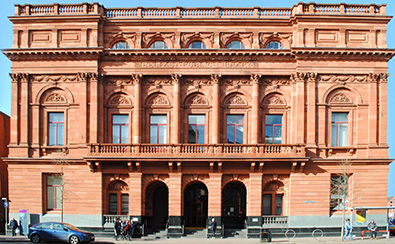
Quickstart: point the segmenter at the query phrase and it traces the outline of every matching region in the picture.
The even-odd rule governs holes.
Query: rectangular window
[[[348,113],[332,113],[332,131],[331,144],[334,148],[335,147],[347,146],[348,136]]]
[[[47,187],[46,185],[47,201],[47,210],[59,210],[62,208],[63,188],[62,182],[63,184],[63,179],[62,175],[47,175],[46,177]]]
[[[163,144],[167,143],[167,116],[165,115],[151,115],[150,118],[150,143],[153,144]]]
[[[349,181],[349,176],[345,175],[332,175],[331,178],[331,190],[330,205],[331,211],[342,210],[344,207],[347,208],[348,195]]]
[[[110,194],[109,195],[109,214],[114,215],[119,214],[117,213],[118,207],[117,194],[113,193],[112,193]]]
[[[265,118],[265,143],[268,144],[281,144],[282,142],[282,115],[266,115]]]
[[[205,128],[205,115],[189,115],[188,118],[188,143],[199,144],[204,144]]]
[[[122,199],[121,200],[122,204],[121,209],[122,207],[122,215],[127,215],[129,212],[129,194],[123,194],[121,195]]]
[[[263,197],[263,215],[271,215],[272,213],[272,194],[264,194]]]
[[[227,139],[226,143],[235,144],[242,144],[243,142],[243,136],[244,126],[243,128],[244,116],[242,115],[227,115]]]
[[[64,144],[64,114],[61,112],[51,112],[49,113],[48,114],[48,122],[49,126],[48,133],[48,137],[49,141],[48,145],[51,146],[63,146]]]
[[[129,119],[128,115],[113,115],[112,118],[112,142],[117,144],[122,143],[128,143],[129,123]]]

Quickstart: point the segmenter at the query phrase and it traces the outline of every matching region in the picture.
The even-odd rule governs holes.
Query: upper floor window
[[[269,42],[266,46],[265,48],[268,49],[283,49],[283,47],[281,43],[277,41],[271,41],[273,42]]]
[[[188,118],[188,143],[200,144],[204,144],[205,128],[205,115],[189,115]]]
[[[163,144],[167,143],[167,116],[165,115],[151,115],[150,118],[150,143],[153,144]]]
[[[48,141],[49,141],[48,145],[51,146],[63,146],[64,144],[64,113],[60,112],[51,112],[48,114],[49,120],[48,119],[49,126]]]
[[[347,146],[348,136],[348,113],[344,113],[340,112],[342,113],[332,113],[332,128],[331,145],[335,147],[343,146]]]
[[[244,129],[243,125],[244,119],[244,115],[227,115],[227,138],[226,143],[235,144],[242,144],[243,142],[243,133]]]
[[[113,115],[112,118],[112,142],[115,143],[128,143],[129,123],[129,116],[127,115],[121,115],[117,114],[119,115]]]
[[[157,41],[153,43],[152,43],[150,47],[150,49],[168,49],[168,48],[167,44],[163,41]]]
[[[227,49],[243,49],[245,48],[244,44],[240,41],[234,41],[230,42],[227,46]]]
[[[47,175],[45,181],[46,179],[46,190],[47,206],[47,210],[58,210],[62,209],[63,187],[63,179],[62,175],[54,174],[56,175]]]
[[[265,118],[265,143],[270,144],[281,144],[282,142],[282,115],[266,115]]]
[[[188,48],[191,49],[206,49],[206,45],[202,42],[200,41],[195,41],[191,43]]]
[[[125,42],[124,41],[120,41],[120,42],[115,43],[112,48],[113,49],[130,49],[129,45]]]

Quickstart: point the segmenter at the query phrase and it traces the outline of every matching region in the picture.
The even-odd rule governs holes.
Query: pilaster
[[[29,78],[29,74],[25,73],[21,73],[20,75],[19,73],[21,93],[20,100],[20,108],[21,112],[20,117],[21,115],[20,126],[20,145],[25,146],[27,147],[29,143],[29,127],[30,123],[29,108],[29,99],[30,89]],[[28,154],[26,151],[26,156],[28,156]]]
[[[259,82],[261,75],[259,74],[253,74],[251,75],[252,87],[252,119],[251,126],[252,124],[251,139],[251,144],[255,144],[259,143],[259,128],[260,122],[259,109],[259,103],[260,99],[259,92]]]
[[[369,103],[368,136],[368,142],[369,146],[373,146],[377,145],[378,141],[377,134],[378,136],[378,95],[377,97],[378,88],[379,74],[371,73],[370,73],[368,78],[369,82]]]
[[[141,112],[142,108],[141,107],[141,88],[142,74],[133,74],[132,76],[134,87],[135,97],[134,101],[133,118],[133,143],[137,144],[141,143],[141,125],[142,121]]]
[[[89,121],[90,125],[89,130],[89,142],[92,143],[97,143],[98,141],[98,89],[98,82],[99,78],[97,73],[89,73],[88,75],[90,79],[90,100],[89,107],[90,111],[89,116]]]
[[[88,123],[87,118],[88,113],[87,106],[87,100],[86,98],[88,94],[87,93],[87,85],[88,73],[78,73],[78,79],[80,84],[79,95],[79,111],[78,113],[80,116],[79,135],[78,142],[81,144],[86,144],[87,142],[88,137],[87,126]]]
[[[390,76],[386,73],[382,73],[381,75],[380,73],[379,86],[379,105],[380,103],[379,110],[379,146],[387,146],[387,125],[388,113],[387,109],[388,105],[387,98],[388,94],[387,93],[388,76]]]
[[[213,83],[213,107],[212,112],[213,110],[212,117],[212,139],[211,143],[213,144],[217,144],[219,143],[220,131],[220,121],[221,123],[220,116],[220,82],[221,74],[211,74],[211,79]]]
[[[307,92],[306,96],[307,106],[307,117],[306,119],[307,127],[306,131],[307,135],[306,141],[308,147],[316,146],[316,132],[317,134],[316,125],[317,112],[316,105],[317,101],[316,94],[316,82],[317,74],[315,73],[308,73],[307,76]]]
[[[173,116],[172,120],[173,124],[172,133],[172,143],[177,144],[181,143],[179,139],[180,135],[180,109],[181,111],[180,102],[180,80],[182,75],[180,74],[172,74],[171,76],[173,84],[173,91],[174,95],[173,106]]]
[[[130,187],[129,200],[129,212],[132,217],[141,217],[143,213],[142,210],[142,173],[140,172],[130,172],[129,175],[129,183]]]
[[[10,145],[15,145],[19,144],[18,135],[18,133],[19,129],[18,129],[20,117],[19,114],[19,108],[18,110],[19,104],[19,95],[20,91],[19,86],[19,75],[15,73],[10,73],[12,90],[11,99],[11,110],[10,129],[11,127],[10,136]]]

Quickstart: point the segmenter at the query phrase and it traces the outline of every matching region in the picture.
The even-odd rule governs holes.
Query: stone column
[[[29,84],[29,74],[25,73],[21,73],[20,75],[19,73],[20,81],[20,115],[20,145],[26,148],[26,149],[21,150],[22,155],[26,157],[30,156],[29,155],[29,151],[28,146],[30,144],[29,137],[29,127],[31,123],[29,113],[29,93],[30,95],[29,89],[30,91]]]
[[[135,96],[133,114],[133,126],[132,130],[133,136],[133,143],[136,144],[140,144],[141,142],[141,125],[143,122],[141,114],[142,107],[141,104],[141,87],[142,75],[140,74],[133,74],[132,76],[134,87],[135,92]]]
[[[250,173],[249,178],[249,183],[247,193],[248,193],[247,198],[247,210],[248,234],[249,236],[254,237],[259,236],[260,228],[262,225],[262,183],[263,173]]]
[[[292,105],[292,119],[294,123],[292,123],[292,129],[293,135],[290,143],[304,143],[305,127],[304,122],[305,124],[305,94],[304,89],[305,81],[307,74],[298,72],[292,75],[293,82],[292,95],[293,102],[292,100],[293,107]]]
[[[211,121],[212,131],[212,135],[211,144],[218,144],[220,139],[220,130],[221,126],[220,125],[221,121],[220,108],[220,82],[221,74],[213,74],[212,73],[211,78],[213,85],[213,102],[212,117]]]
[[[143,203],[142,194],[142,173],[140,172],[129,172],[129,213],[132,217],[137,218],[141,221],[142,211],[142,201]]]
[[[209,190],[208,209],[208,217],[210,221],[212,219],[210,218],[215,218],[219,227],[220,226],[222,225],[221,219],[222,211],[221,205],[222,207],[222,173],[210,173],[209,175],[208,192]]]
[[[307,126],[307,147],[316,147],[316,132],[317,134],[316,125],[316,80],[317,74],[315,73],[309,73],[307,74],[308,78],[306,99],[307,101],[307,116],[306,120]]]
[[[388,116],[387,105],[387,90],[388,74],[386,73],[382,73],[381,75],[380,73],[379,86],[379,105],[380,103],[379,110],[379,117],[380,115],[379,126],[380,130],[379,131],[379,146],[387,146],[387,120]]]
[[[254,144],[258,144],[259,142],[259,134],[260,136],[259,129],[260,125],[259,106],[260,97],[259,94],[259,82],[261,75],[259,74],[253,74],[251,75],[252,89],[252,108],[251,135],[251,143]]]
[[[180,142],[179,136],[180,134],[180,119],[181,121],[180,112],[181,109],[180,104],[180,96],[181,98],[180,91],[180,79],[182,75],[180,74],[172,74],[171,77],[173,84],[173,91],[174,95],[173,104],[173,115],[172,122],[173,128],[171,129],[172,139],[172,143],[175,144],[179,144]]]
[[[90,79],[90,106],[89,121],[90,125],[89,132],[89,142],[92,143],[97,143],[98,141],[98,120],[99,122],[98,113],[98,74],[96,73],[89,73],[88,75]]]
[[[181,237],[182,233],[182,213],[181,209],[182,205],[182,200],[181,198],[182,194],[182,190],[181,186],[182,182],[182,173],[169,173],[169,186],[168,184],[169,190],[169,226],[168,233],[170,237]]]
[[[12,91],[11,98],[12,96],[11,103],[11,110],[10,129],[11,127],[10,136],[10,145],[15,145],[19,144],[18,137],[18,127],[20,118],[19,115],[19,108],[18,110],[19,104],[19,91],[20,93],[19,84],[19,74],[15,73],[10,73],[10,76],[12,80]]]
[[[79,98],[78,103],[80,104],[78,113],[80,117],[79,120],[80,121],[79,128],[79,136],[78,140],[79,144],[83,144],[82,145],[87,143],[87,126],[88,122],[87,117],[88,112],[87,109],[87,83],[88,73],[78,73],[79,88]]]
[[[378,124],[378,113],[377,115],[378,108],[378,104],[377,89],[379,78],[379,74],[371,73],[370,73],[368,78],[369,84],[369,103],[368,136],[368,142],[369,146],[376,146],[378,142],[377,138]],[[350,124],[348,128],[351,128]]]

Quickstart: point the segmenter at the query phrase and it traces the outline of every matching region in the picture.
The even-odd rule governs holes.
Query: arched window
[[[129,45],[125,42],[124,41],[120,41],[120,42],[115,43],[112,48],[113,49],[130,49]]]
[[[164,41],[157,41],[153,43],[152,43],[150,47],[150,49],[168,49],[168,47]]]
[[[227,46],[227,49],[244,49],[245,47],[243,43],[239,41],[234,41],[230,42]]]
[[[202,42],[200,41],[195,41],[191,43],[188,48],[191,49],[206,49],[206,45]]]
[[[283,49],[283,47],[281,43],[277,41],[271,41],[273,42],[269,42],[266,46],[265,48],[268,49]]]

